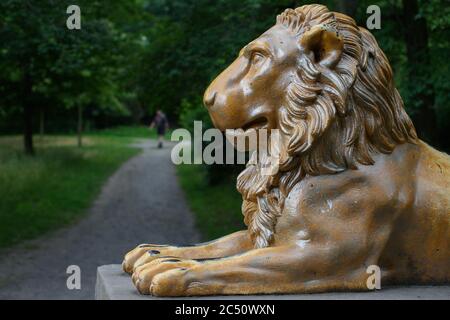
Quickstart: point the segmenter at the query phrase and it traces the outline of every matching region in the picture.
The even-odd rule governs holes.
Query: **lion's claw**
[[[165,256],[169,255],[169,253],[174,251],[175,247],[165,245],[161,245],[141,244],[126,254],[122,266],[125,273],[132,274],[135,268],[139,266],[149,262],[160,256]],[[140,260],[141,258],[146,256],[150,256],[147,260],[147,258]]]

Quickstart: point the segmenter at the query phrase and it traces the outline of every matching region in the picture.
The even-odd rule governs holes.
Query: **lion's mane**
[[[403,102],[394,84],[392,70],[386,56],[379,47],[374,37],[366,30],[357,26],[352,18],[339,13],[331,12],[323,5],[307,5],[294,9],[288,9],[277,17],[277,24],[282,25],[299,38],[314,25],[325,24],[335,28],[344,41],[344,49],[340,60],[336,67],[331,70],[320,65],[304,54],[298,58],[298,73],[289,86],[286,95],[286,106],[279,109],[279,126],[281,130],[285,153],[281,158],[280,168],[277,174],[270,176],[261,175],[261,164],[265,160],[257,159],[254,154],[246,168],[238,178],[237,187],[243,198],[242,210],[256,248],[268,247],[273,240],[277,219],[282,211],[285,198],[293,187],[307,175],[335,174],[348,169],[357,169],[358,165],[374,165],[373,153],[391,154],[396,145],[409,142],[416,143],[417,137],[413,124],[404,109]]]

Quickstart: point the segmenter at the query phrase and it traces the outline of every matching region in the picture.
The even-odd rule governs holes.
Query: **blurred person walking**
[[[163,148],[164,136],[169,127],[169,124],[166,115],[161,111],[163,110],[158,110],[154,119],[150,126],[150,129],[156,128],[158,137],[158,148]]]

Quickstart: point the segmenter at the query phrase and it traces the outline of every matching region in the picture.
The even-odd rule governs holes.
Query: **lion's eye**
[[[252,64],[257,64],[261,62],[265,59],[265,56],[260,52],[254,52],[251,54],[251,58],[250,60]]]

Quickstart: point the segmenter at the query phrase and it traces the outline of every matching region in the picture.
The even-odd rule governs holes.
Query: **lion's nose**
[[[209,89],[205,92],[204,99],[204,104],[207,108],[211,108],[214,105],[217,94],[217,92],[212,90],[209,90]]]

